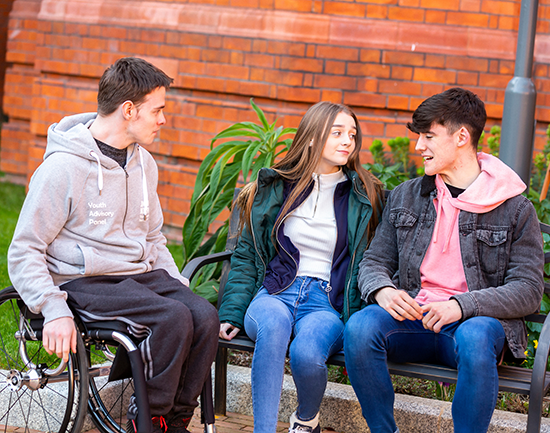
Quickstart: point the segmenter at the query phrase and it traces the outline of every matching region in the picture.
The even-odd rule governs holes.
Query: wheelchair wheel
[[[126,416],[130,399],[134,392],[134,383],[132,377],[109,382],[108,379],[116,349],[114,346],[103,344],[98,345],[94,342],[87,342],[87,349],[91,367],[89,371],[89,387],[88,410],[96,427],[103,433],[126,433]]]
[[[30,325],[31,320],[24,317],[23,312],[26,308],[17,292],[12,288],[0,290],[0,425],[5,432],[6,426],[15,426],[23,428],[25,432],[35,430],[46,432],[80,433],[86,414],[86,403],[88,396],[88,373],[86,353],[82,338],[78,334],[77,343],[77,353],[70,355],[68,365],[63,368],[60,359],[53,355],[48,355],[40,340],[30,341],[34,333]]]

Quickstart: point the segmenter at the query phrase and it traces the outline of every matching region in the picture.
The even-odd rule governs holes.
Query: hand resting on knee
[[[220,328],[219,337],[226,340],[231,340],[237,335],[240,330],[240,329],[234,326],[229,323],[222,323],[221,325],[220,323]]]

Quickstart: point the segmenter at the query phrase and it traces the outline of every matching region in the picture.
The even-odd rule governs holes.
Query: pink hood
[[[494,209],[508,199],[522,193],[527,188],[521,179],[515,172],[499,159],[486,153],[480,152],[478,156],[481,172],[474,182],[461,194],[456,198],[450,198],[450,202],[459,209],[474,213],[485,213]],[[438,193],[441,191],[438,185]]]
[[[436,174],[437,197],[434,201],[437,211],[437,218],[432,242],[437,243],[439,235],[443,235],[446,242],[442,251],[446,251],[459,210],[463,210],[473,213],[485,213],[494,209],[508,199],[520,194],[525,190],[526,186],[518,175],[510,168],[496,157],[480,152],[478,156],[481,172],[472,184],[461,194],[457,197],[453,198],[440,176]]]
[[[437,215],[432,240],[420,268],[421,278],[421,289],[416,299],[421,304],[448,300],[451,296],[468,291],[463,268],[458,227],[458,217],[460,210],[475,213],[485,213],[491,211],[507,200],[523,192],[526,187],[517,174],[497,158],[480,152],[477,157],[481,168],[481,173],[469,187],[456,198],[452,197],[448,189],[440,176],[436,174],[437,197],[433,200]]]

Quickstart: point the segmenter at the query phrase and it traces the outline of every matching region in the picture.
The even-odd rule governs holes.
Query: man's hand
[[[43,330],[43,345],[48,354],[55,353],[60,358],[67,362],[69,357],[69,350],[76,354],[76,347],[77,331],[73,319],[70,317],[61,317],[45,324]]]
[[[391,314],[393,318],[399,321],[408,320],[422,320],[422,309],[418,303],[404,291],[396,289],[392,287],[385,287],[378,290],[374,295],[376,302],[389,313]]]
[[[240,329],[228,323],[224,323],[220,325],[220,328],[219,337],[226,340],[230,340],[235,337],[240,330]]]
[[[462,318],[462,311],[459,304],[455,299],[450,299],[452,300],[441,302],[435,302],[422,306],[422,310],[425,314],[422,320],[424,328],[438,333],[444,325],[458,321]]]

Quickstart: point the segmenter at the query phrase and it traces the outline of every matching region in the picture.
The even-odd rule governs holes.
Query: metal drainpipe
[[[537,20],[538,0],[522,0],[519,25],[514,76],[507,85],[503,113],[500,151],[499,155],[501,160],[517,172],[525,183],[529,186],[534,140],[536,96],[536,90],[532,79],[533,57]]]

